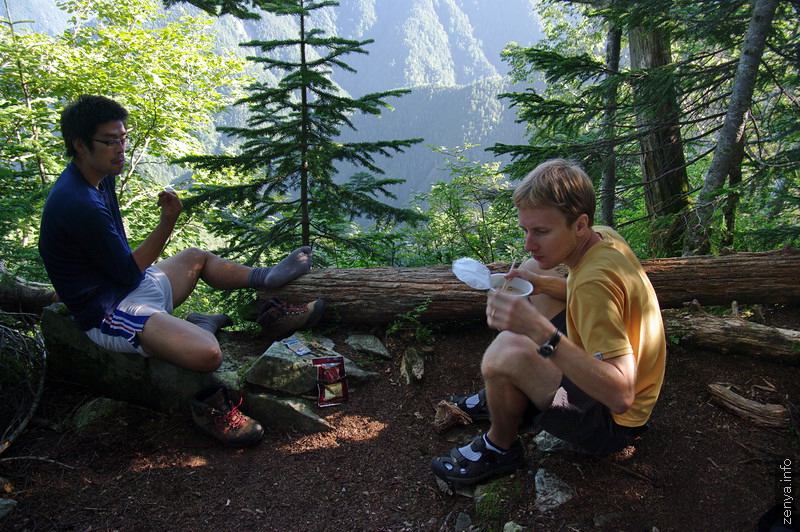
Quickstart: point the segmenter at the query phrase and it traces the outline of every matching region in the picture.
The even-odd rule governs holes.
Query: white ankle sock
[[[479,395],[477,393],[470,396],[465,399],[465,406],[468,408],[472,408],[478,404],[480,400]]]

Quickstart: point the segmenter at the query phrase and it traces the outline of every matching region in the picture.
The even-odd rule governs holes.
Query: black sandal
[[[520,441],[516,440],[512,447],[504,454],[489,450],[482,435],[477,435],[470,444],[470,448],[475,452],[481,453],[480,459],[476,461],[469,460],[461,454],[458,448],[451,449],[450,455],[433,459],[432,468],[435,475],[446,482],[453,484],[464,485],[476,484],[493,477],[512,473],[525,465],[525,458],[524,449]]]
[[[486,398],[485,389],[481,389],[477,393],[479,400],[477,404],[470,408],[466,404],[466,400],[474,394],[472,394],[465,396],[453,395],[448,398],[448,401],[452,402],[459,408],[467,414],[468,414],[473,421],[481,421],[490,419],[490,415]]]

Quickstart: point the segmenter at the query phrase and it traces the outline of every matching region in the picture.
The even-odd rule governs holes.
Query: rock
[[[79,431],[95,421],[104,418],[113,413],[127,406],[126,403],[107,398],[101,397],[90,400],[79,408],[67,423],[74,430]]]
[[[504,524],[502,531],[505,532],[523,532],[526,528],[522,526],[513,521],[509,521]]]
[[[612,512],[596,516],[593,520],[594,526],[599,528],[604,527],[611,527],[620,528],[614,524],[619,522],[624,515],[623,512]]]
[[[454,529],[455,532],[462,532],[470,530],[472,527],[472,521],[469,515],[463,512],[459,512],[456,518]]]
[[[333,342],[326,338],[308,333],[294,333],[294,337],[304,342],[313,352],[308,355],[299,355],[290,349],[281,341],[272,343],[265,352],[244,374],[244,378],[247,382],[269,390],[294,395],[302,395],[317,389],[317,372],[311,361],[312,358],[322,356],[342,356],[332,348]],[[349,384],[355,384],[379,378],[379,373],[364,370],[344,356],[345,368]]]
[[[349,336],[346,340],[346,342],[349,346],[358,351],[377,356],[383,359],[390,360],[392,356],[381,341],[375,335],[369,335],[356,334]]]
[[[564,450],[566,442],[546,431],[543,430],[535,435],[532,440],[533,444],[542,452],[554,452]]]
[[[133,353],[122,353],[106,350],[92,342],[69,315],[65,306],[61,302],[45,308],[42,314],[41,328],[48,354],[48,376],[83,385],[99,395],[169,413],[183,413],[188,416],[188,404],[194,394],[212,383],[215,377],[214,373],[201,373],[184,369],[158,359]]]
[[[298,430],[306,432],[315,432],[329,430],[333,427],[325,419],[314,412],[312,402],[299,398],[279,398],[270,394],[251,391],[245,395],[245,401],[242,408],[247,414],[260,422],[267,430],[274,428]]]
[[[283,398],[268,393],[278,391],[282,395],[300,396],[309,393],[316,394],[316,371],[308,357],[299,357],[281,342],[274,342],[263,355],[254,355],[237,352],[237,346],[220,334],[220,346],[224,353],[222,366],[213,372],[201,373],[182,368],[156,358],[105,350],[92,342],[70,316],[65,306],[59,303],[45,308],[42,315],[41,327],[48,354],[48,375],[85,386],[97,395],[108,398],[86,406],[77,422],[80,428],[107,414],[113,399],[167,413],[189,416],[189,403],[196,392],[214,383],[222,383],[233,389],[238,388],[239,375],[244,373],[243,410],[266,427],[308,431],[329,430],[331,425],[313,411],[311,402],[298,398]],[[295,333],[297,337],[316,350],[319,356],[337,355],[332,340],[309,333]],[[380,378],[378,373],[366,371],[345,357],[345,366],[349,385]],[[253,365],[245,372],[247,364]]]
[[[400,370],[400,377],[407,385],[412,383],[421,381],[424,376],[424,358],[418,350],[410,346],[406,351],[402,358]]]
[[[14,510],[17,504],[16,500],[4,498],[0,498],[0,519],[1,519]]]
[[[563,504],[572,498],[574,494],[573,490],[565,483],[555,476],[548,473],[542,468],[536,471],[535,480],[536,499],[535,504],[538,511],[543,513],[553,509]]]

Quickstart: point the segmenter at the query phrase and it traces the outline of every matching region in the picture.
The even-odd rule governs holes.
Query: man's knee
[[[222,364],[222,353],[218,344],[211,344],[195,348],[189,356],[192,360],[196,370],[206,372],[215,370]]]
[[[521,367],[531,363],[530,354],[534,351],[535,347],[532,341],[524,336],[506,331],[502,331],[488,347],[482,359],[481,368],[484,379],[500,376],[506,376],[516,374]]]
[[[195,247],[189,247],[179,252],[175,256],[188,261],[192,263],[201,265],[204,264],[209,257],[212,256],[211,252]]]

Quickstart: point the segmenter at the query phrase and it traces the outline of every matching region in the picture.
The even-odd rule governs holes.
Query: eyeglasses
[[[113,147],[122,146],[124,147],[132,141],[131,137],[127,136],[126,137],[117,139],[106,140],[96,139],[91,139],[97,142],[104,144],[109,148]]]

